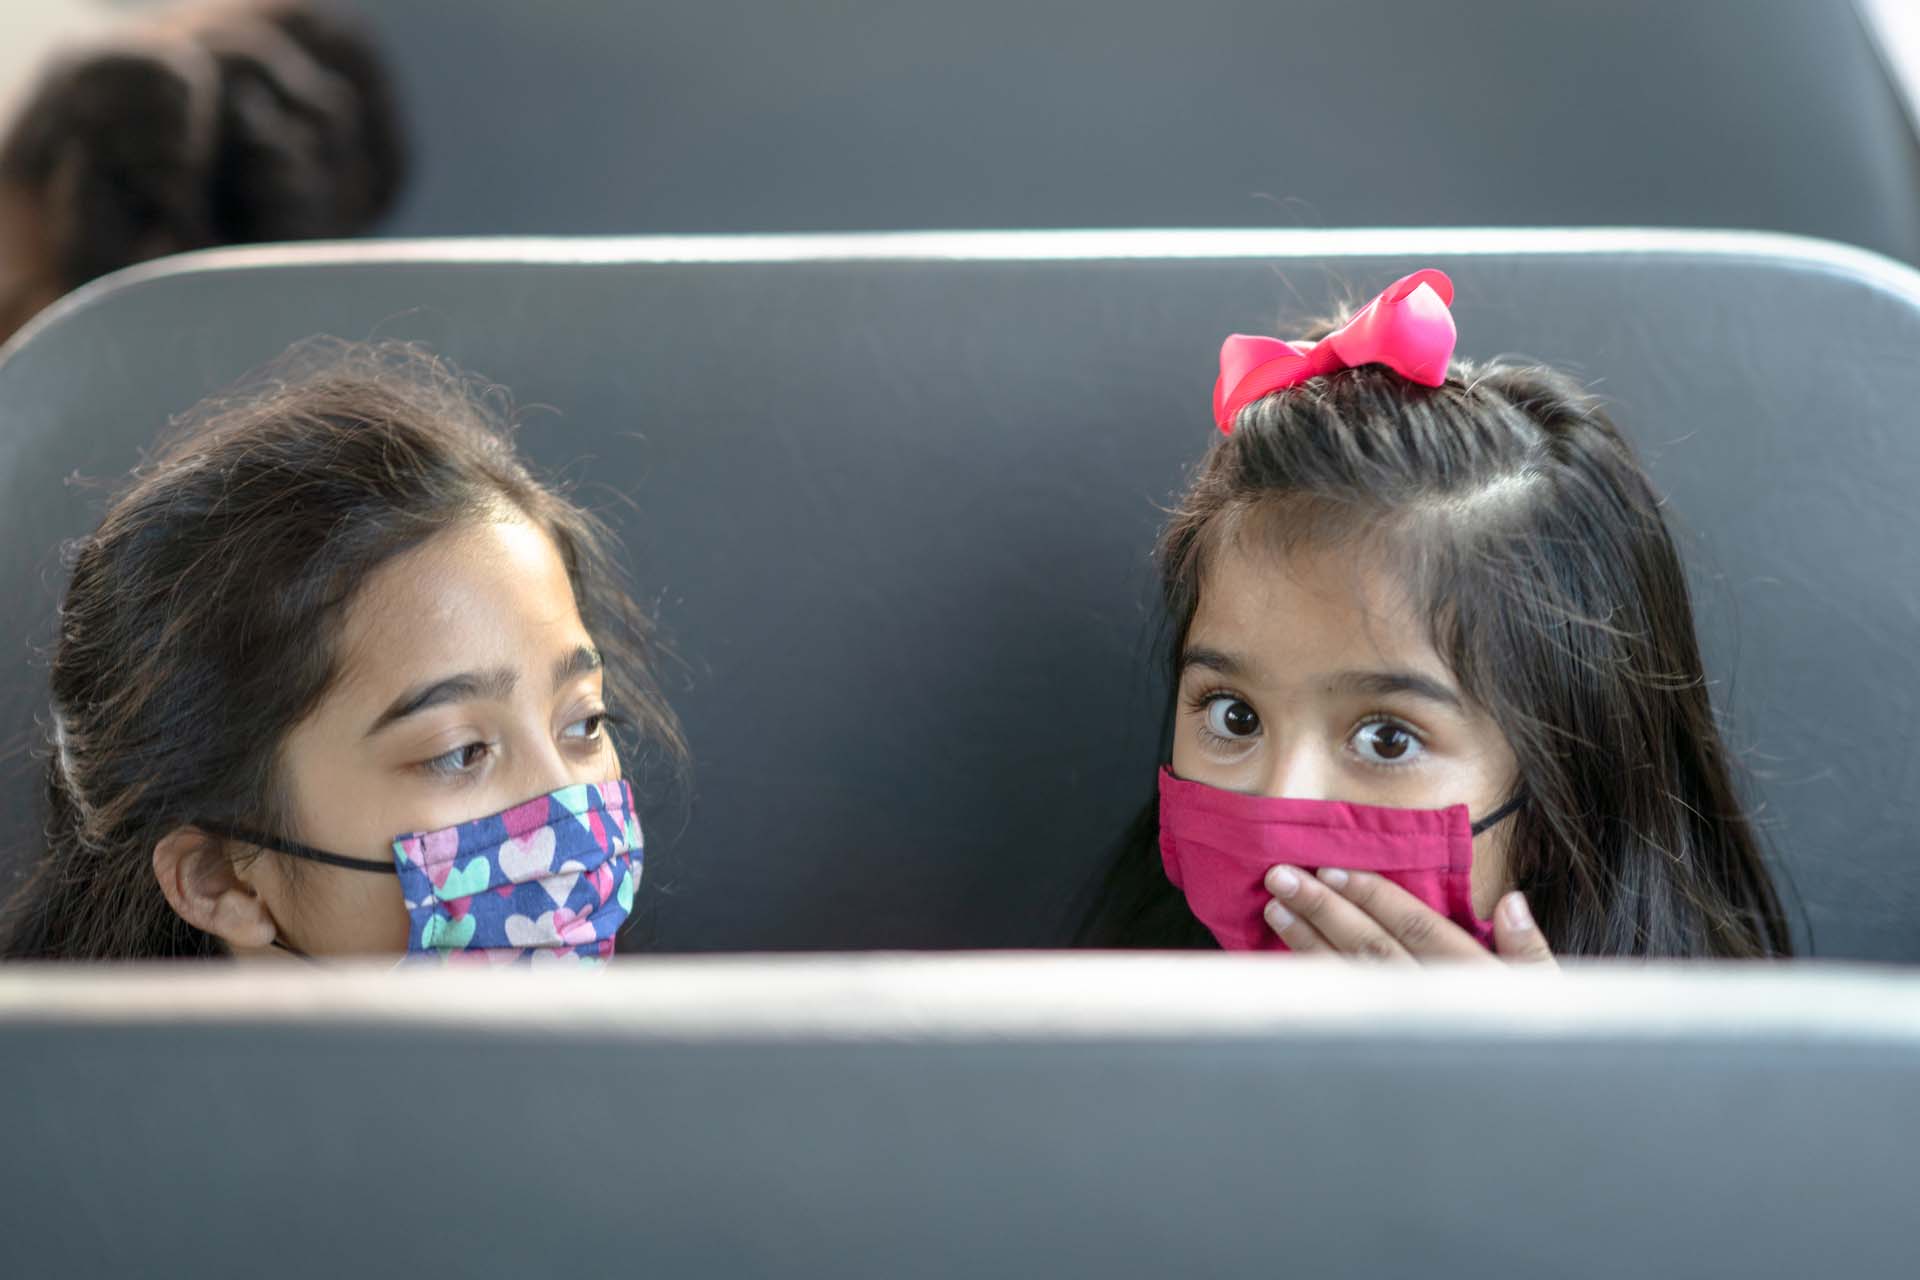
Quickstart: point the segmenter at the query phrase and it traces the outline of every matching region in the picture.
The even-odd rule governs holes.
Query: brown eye
[[[1226,696],[1210,699],[1206,707],[1206,721],[1208,729],[1219,738],[1243,739],[1255,736],[1260,732],[1260,721],[1257,712],[1243,700]]]
[[[443,776],[455,776],[468,772],[478,764],[489,748],[487,744],[476,742],[459,747],[424,763],[421,767],[431,773]]]
[[[1354,748],[1363,760],[1377,764],[1403,764],[1417,758],[1424,749],[1419,739],[1405,727],[1392,722],[1382,721],[1361,726],[1352,740]]]

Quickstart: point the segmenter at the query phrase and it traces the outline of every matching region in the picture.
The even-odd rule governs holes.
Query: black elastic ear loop
[[[292,840],[283,840],[240,827],[209,821],[200,821],[193,824],[214,835],[271,850],[302,859],[349,869],[398,874],[394,864],[333,854]]]
[[[1521,793],[1470,827],[1471,835],[1477,837],[1506,819],[1525,805],[1526,795]]]
[[[323,967],[319,961],[307,953],[284,942],[277,936],[270,942],[270,946],[286,952],[298,958],[307,964],[316,967]]]
[[[271,850],[294,857],[355,870],[398,873],[394,866],[367,859],[353,858],[335,854],[291,840],[281,840],[237,826],[211,821],[200,821],[193,824],[213,835]],[[317,966],[321,963],[305,952],[284,942],[277,935],[269,944],[297,957],[309,964]]]

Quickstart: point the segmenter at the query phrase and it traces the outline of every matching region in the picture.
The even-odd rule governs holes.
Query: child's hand
[[[1275,898],[1264,910],[1268,925],[1297,954],[1343,955],[1392,962],[1488,962],[1497,959],[1509,962],[1555,964],[1551,950],[1533,920],[1521,892],[1507,893],[1494,908],[1495,954],[1491,956],[1471,935],[1394,883],[1372,873],[1322,869],[1317,879],[1293,867],[1277,866],[1269,871],[1264,885]]]

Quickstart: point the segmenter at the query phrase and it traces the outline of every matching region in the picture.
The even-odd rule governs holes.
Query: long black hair
[[[1218,550],[1245,536],[1362,547],[1385,558],[1429,622],[1429,639],[1469,697],[1491,715],[1514,752],[1527,805],[1515,815],[1508,848],[1510,874],[1557,953],[1585,956],[1752,957],[1789,955],[1790,935],[1709,697],[1684,570],[1654,492],[1632,450],[1597,402],[1570,378],[1547,368],[1458,362],[1442,386],[1426,389],[1377,366],[1347,370],[1272,394],[1243,408],[1232,433],[1212,446],[1163,532],[1157,551],[1176,688],[1179,655]],[[1207,946],[1206,936],[1162,872],[1150,804],[1108,868],[1080,933],[1087,945]]]

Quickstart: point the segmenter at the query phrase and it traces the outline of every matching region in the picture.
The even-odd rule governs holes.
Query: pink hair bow
[[[1274,338],[1236,334],[1226,338],[1220,353],[1220,373],[1214,392],[1214,417],[1222,433],[1231,434],[1237,414],[1244,406],[1271,393],[1343,369],[1383,363],[1408,380],[1429,387],[1443,384],[1458,334],[1449,308],[1454,296],[1452,282],[1441,270],[1425,269],[1402,278],[1378,295],[1344,326],[1316,343],[1290,343]]]

